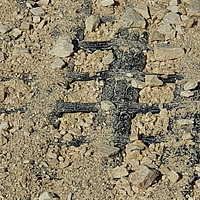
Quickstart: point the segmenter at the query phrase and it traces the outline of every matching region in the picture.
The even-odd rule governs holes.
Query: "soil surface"
[[[195,200],[200,199],[200,169],[199,158],[200,124],[200,4],[198,0],[171,0],[57,0],[0,0],[0,200],[55,200],[59,199],[66,200],[166,200],[170,199],[179,200]]]

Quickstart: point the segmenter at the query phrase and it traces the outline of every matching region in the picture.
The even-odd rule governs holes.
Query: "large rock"
[[[135,28],[145,28],[146,24],[146,22],[142,16],[133,9],[132,8],[128,8],[123,15],[119,21],[119,22],[124,28],[128,28],[132,27]]]
[[[74,52],[73,47],[74,49],[74,44],[73,46],[72,41],[70,37],[68,36],[64,37],[62,37],[57,40],[55,45],[53,47],[49,52],[49,54],[54,55],[60,57],[65,57],[69,56]]]
[[[184,50],[180,47],[168,46],[170,45],[165,44],[161,44],[159,45],[155,45],[154,50],[155,59],[158,60],[162,61],[164,60],[175,59],[180,57],[184,55]]]
[[[129,181],[130,181],[132,185],[136,186],[138,188],[142,188],[146,189],[152,184],[155,179],[159,174],[157,170],[148,168],[147,166],[143,165],[141,165],[139,169],[134,172],[130,173],[129,177]]]

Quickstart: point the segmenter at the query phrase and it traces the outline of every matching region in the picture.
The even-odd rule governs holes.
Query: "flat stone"
[[[194,92],[192,91],[182,91],[180,94],[181,97],[190,97],[194,95]]]
[[[91,16],[87,18],[85,22],[86,28],[87,31],[90,32],[94,31],[98,26],[100,22],[99,18],[93,15],[91,15]]]
[[[194,119],[178,119],[177,122],[178,125],[180,126],[189,124],[193,124],[194,123]]]
[[[138,28],[145,28],[146,24],[146,22],[142,16],[134,10],[132,8],[128,8],[122,16],[120,20],[119,21],[120,25],[124,27],[125,28],[131,28],[129,27]]]
[[[45,5],[47,5],[49,4],[49,0],[40,0],[36,3],[40,6]]]
[[[177,13],[178,13],[179,9],[179,7],[177,6],[169,6],[166,8],[172,12]]]
[[[163,44],[159,45],[155,45],[154,50],[155,59],[158,60],[162,61],[164,60],[175,59],[180,57],[184,55],[184,50],[180,47],[170,46],[166,44]]]
[[[180,16],[177,14],[173,12],[170,12],[166,14],[163,19],[163,23],[166,24],[180,24],[181,22]]]
[[[33,22],[36,24],[40,23],[41,19],[40,16],[33,16]]]
[[[9,25],[4,25],[0,23],[0,33],[3,34],[4,34],[10,30],[10,29]]]
[[[116,108],[115,107],[115,106],[112,102],[108,101],[101,101],[101,109],[104,111],[110,111]]]
[[[184,84],[184,90],[187,90],[185,91],[189,90],[194,89],[198,86],[198,82],[195,80],[192,80],[188,81],[188,82]]]
[[[2,103],[4,101],[5,97],[5,91],[1,90],[0,91],[0,103]]]
[[[28,22],[24,21],[23,21],[20,27],[20,30],[25,31],[29,30],[30,26],[30,24]]]
[[[140,150],[144,150],[145,148],[145,146],[143,145],[139,145],[131,143],[128,143],[126,146],[126,151]]]
[[[0,52],[0,61],[4,61],[5,59],[4,53],[2,52]]]
[[[151,42],[156,41],[164,41],[165,39],[164,35],[163,35],[157,31],[153,31],[150,35],[149,37],[149,41]]]
[[[114,56],[112,52],[109,52],[108,55],[107,54],[104,58],[103,56],[102,62],[103,64],[108,65],[114,61],[115,60]]]
[[[58,39],[53,47],[49,52],[49,54],[54,55],[60,57],[67,57],[71,55],[74,51],[74,49],[73,51],[74,45],[73,46],[72,41],[70,37],[68,36],[66,37],[62,37]]]
[[[20,29],[16,28],[14,30],[13,28],[12,34],[15,38],[19,36],[20,36],[22,31]]]
[[[185,133],[184,135],[183,133],[182,139],[184,140],[188,140],[192,139],[192,135],[189,133]]]
[[[173,0],[171,1],[170,1],[169,5],[172,6],[177,6],[178,4],[178,0]]]
[[[132,79],[131,83],[132,87],[136,88],[143,89],[145,85],[144,82],[140,81],[136,79]]]
[[[164,84],[163,83],[161,80],[160,81],[156,75],[145,75],[145,85],[148,86],[152,87],[156,86],[160,86]]]
[[[128,175],[129,174],[127,169],[124,167],[117,167],[109,171],[108,172],[109,175],[112,179],[116,178],[120,178]]]
[[[139,3],[134,9],[139,13],[143,16],[142,17],[146,18],[144,19],[149,19],[150,18],[148,8],[145,4],[141,3]]]
[[[62,68],[65,64],[65,62],[61,59],[57,59],[52,62],[54,63],[51,63],[51,68],[55,69],[53,70],[58,70]]]
[[[152,184],[155,179],[159,174],[157,170],[148,168],[147,166],[143,165],[141,165],[139,169],[134,172],[130,173],[129,175],[129,179],[130,183],[138,188],[142,188],[146,189]]]
[[[34,15],[35,15],[39,16],[44,14],[44,10],[40,7],[36,7],[31,9],[30,8],[30,12]]]
[[[190,5],[186,8],[188,16],[200,16],[200,1],[191,1],[191,5]]]
[[[173,171],[170,171],[169,175],[168,173],[169,177],[168,176],[169,179],[171,184],[172,184],[176,183],[179,179],[179,174],[172,170]]]
[[[102,145],[99,145],[98,149],[100,153],[104,156],[109,157],[115,155],[119,152],[120,149],[119,148],[110,146],[105,144],[100,144]]]
[[[102,6],[110,6],[114,4],[115,3],[114,0],[103,0],[100,2]]]
[[[59,198],[55,197],[55,195],[53,193],[49,192],[44,192],[41,196],[40,194],[39,200],[59,200]]]
[[[172,28],[170,24],[162,24],[164,25],[160,25],[158,28],[158,32],[165,35],[166,38],[164,39],[173,39],[175,37],[176,31]]]
[[[26,55],[30,55],[29,50],[27,48],[15,47],[13,50],[13,54],[14,56],[18,56],[23,55],[23,56]]]

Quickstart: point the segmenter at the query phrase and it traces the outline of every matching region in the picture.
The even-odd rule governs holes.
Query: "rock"
[[[40,19],[41,21],[40,16],[33,16],[33,22],[36,24],[40,23]]]
[[[157,41],[164,41],[165,39],[164,35],[160,34],[158,31],[154,31],[150,34],[149,39],[150,42]]]
[[[102,62],[103,64],[108,65],[113,62],[115,58],[114,57],[113,53],[111,52],[109,52],[108,55],[107,54],[104,58],[103,56]]]
[[[185,133],[184,135],[183,133],[182,139],[184,140],[188,140],[192,139],[192,135],[189,133]]]
[[[130,139],[130,141],[134,141],[138,140],[138,133],[134,132],[131,132]]]
[[[112,102],[108,101],[101,101],[101,109],[104,111],[110,111],[116,108],[115,107],[115,106]]]
[[[40,0],[36,3],[40,6],[45,5],[47,5],[49,4],[49,0]]]
[[[0,52],[0,61],[4,61],[5,59],[4,53],[2,52]]]
[[[114,4],[115,3],[114,0],[103,0],[100,2],[102,6],[110,6]]]
[[[194,119],[178,119],[177,122],[178,125],[180,126],[189,124],[193,124],[194,123]]]
[[[139,169],[134,172],[130,173],[129,175],[129,179],[130,183],[138,188],[142,188],[146,189],[152,184],[155,179],[159,174],[157,170],[148,168],[147,166],[143,165],[141,165]]]
[[[170,1],[169,5],[172,6],[177,6],[178,4],[178,0],[173,0],[171,1]]]
[[[127,169],[125,167],[121,166],[119,167],[117,167],[109,171],[108,172],[109,176],[113,179],[116,178],[120,178],[128,175],[129,174]]]
[[[0,103],[2,103],[4,101],[5,97],[5,91],[1,90],[0,91]]]
[[[102,145],[99,145],[98,149],[100,153],[104,156],[109,157],[115,155],[119,152],[120,149],[119,148],[110,146],[105,144],[100,144]]]
[[[154,50],[155,59],[158,60],[162,61],[164,60],[175,59],[180,57],[184,55],[184,50],[180,47],[168,46],[170,45],[165,44],[161,44],[159,45],[155,45]]]
[[[158,79],[156,75],[145,75],[145,85],[148,86],[152,87],[156,86],[160,86],[164,84],[163,83],[162,81]]]
[[[5,34],[7,32],[11,29],[8,25],[4,25],[0,23],[0,32],[1,34]]]
[[[54,63],[51,63],[51,68],[55,69],[53,70],[58,70],[62,68],[65,64],[65,62],[61,59],[57,59],[52,62]]]
[[[41,196],[40,194],[39,200],[59,200],[59,198],[55,197],[55,195],[53,193],[49,192],[44,192]]]
[[[169,6],[166,8],[172,12],[177,13],[178,13],[179,9],[179,7],[177,6]]]
[[[16,39],[20,34],[21,36],[21,30],[17,28],[16,28],[14,29],[13,29],[12,34]]]
[[[121,190],[126,191],[124,194],[126,195],[126,192],[127,192],[128,195],[131,195],[131,189],[130,184],[126,178],[123,177],[116,182],[115,190],[116,188],[119,192]]]
[[[195,180],[195,184],[200,190],[200,180],[199,178],[196,182]]]
[[[161,164],[160,169],[161,174],[168,175],[170,172],[170,170],[168,169],[169,168],[163,165],[162,166]]]
[[[176,31],[172,28],[170,24],[162,24],[164,25],[160,25],[158,28],[158,32],[165,35],[166,39],[165,37],[166,41],[168,39],[173,39],[175,37]]]
[[[19,56],[24,55],[22,56],[30,57],[31,56],[28,49],[24,48],[16,47],[13,49],[13,56]]]
[[[68,193],[70,194],[67,196],[67,200],[72,200],[72,193]]]
[[[131,28],[129,27],[138,28],[145,28],[146,24],[146,22],[142,16],[134,10],[132,8],[128,8],[123,15],[119,21],[120,25],[124,27],[125,28]]]
[[[139,13],[143,16],[142,17],[146,18],[144,19],[149,19],[150,18],[148,8],[145,4],[141,3],[139,3],[134,9]]]
[[[190,97],[194,95],[194,92],[192,91],[182,91],[180,94],[181,97]]]
[[[139,145],[132,143],[128,143],[126,146],[126,151],[129,152],[127,151],[140,150],[144,150],[145,149],[145,145]]]
[[[38,25],[38,29],[41,30],[43,28],[46,21],[44,18]]]
[[[136,79],[133,79],[131,82],[132,87],[136,88],[143,89],[145,85],[143,84],[145,83]]]
[[[7,138],[3,135],[3,131],[1,129],[0,134],[0,146],[2,146],[6,144],[7,142]]]
[[[69,133],[68,133],[64,135],[62,139],[64,140],[62,141],[66,141],[69,142],[73,140],[73,136]]]
[[[10,127],[9,126],[8,122],[1,122],[0,126],[0,130],[6,130]]]
[[[189,90],[194,89],[198,86],[198,82],[194,80],[190,80],[190,81],[184,84],[184,90],[187,90],[185,91]]]
[[[196,1],[198,0],[194,1],[191,1],[191,5],[190,5],[186,8],[188,16],[191,16],[189,17],[194,16],[200,16],[200,1]]]
[[[163,23],[166,24],[180,24],[181,22],[180,16],[177,14],[173,12],[170,12],[166,14],[163,19]]]
[[[169,177],[170,183],[174,184],[175,183],[179,180],[179,174],[172,170],[173,171],[169,171],[171,172],[167,175],[169,175],[168,179]]]
[[[44,10],[40,7],[36,7],[31,9],[30,8],[30,12],[34,15],[35,15],[39,16],[44,14]]]
[[[130,159],[130,160],[126,160],[126,163],[128,161],[128,164],[132,165],[131,166],[132,171],[133,170],[137,170],[139,167],[139,161],[135,159]]]
[[[28,22],[24,21],[23,21],[20,27],[21,32],[22,31],[26,31],[29,30],[30,26],[30,24]]]
[[[90,32],[94,31],[98,26],[100,22],[99,18],[93,15],[91,15],[91,16],[87,18],[85,22],[86,28],[87,31]]]
[[[66,37],[62,37],[58,39],[53,47],[49,52],[49,54],[54,55],[60,57],[67,57],[71,55],[74,51],[74,49],[73,51],[74,45],[73,46],[72,41],[70,37],[68,36]]]

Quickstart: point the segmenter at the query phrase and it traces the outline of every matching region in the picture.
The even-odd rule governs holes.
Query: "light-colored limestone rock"
[[[166,14],[163,19],[163,23],[166,24],[180,24],[181,23],[180,16],[174,12],[170,12]]]
[[[102,144],[98,146],[98,149],[100,153],[104,156],[109,157],[115,155],[119,152],[120,149],[116,147],[113,147],[109,145],[103,144]]]
[[[150,35],[149,37],[149,41],[151,42],[156,41],[164,41],[165,39],[164,35],[163,35],[157,31],[153,31]]]
[[[134,9],[139,13],[146,19],[150,18],[148,8],[144,3],[139,3]]]
[[[36,7],[31,9],[30,8],[30,12],[34,15],[35,15],[39,16],[44,14],[44,10],[40,7]]]
[[[102,6],[110,6],[114,4],[115,3],[114,0],[103,0],[100,2]]]
[[[176,183],[179,179],[179,174],[172,170],[173,171],[170,171],[169,175],[168,173],[169,177],[168,176],[169,179],[171,184],[172,184]]]
[[[108,55],[107,54],[104,58],[103,56],[102,62],[103,64],[108,65],[113,62],[115,58],[114,57],[113,53],[111,52],[109,52]]]
[[[194,95],[194,92],[192,91],[182,91],[180,94],[181,97],[190,97]]]
[[[129,174],[127,169],[123,166],[119,166],[121,167],[117,167],[113,169],[108,171],[109,176],[112,178],[119,178],[127,176]]]
[[[99,18],[97,16],[91,15],[91,16],[87,18],[85,22],[86,28],[87,31],[90,32],[94,31],[98,26],[100,22]]]
[[[172,28],[170,24],[162,24],[164,25],[160,25],[158,28],[158,32],[165,35],[165,39],[167,40],[168,39],[173,39],[175,37],[176,31]]]
[[[185,91],[189,90],[194,89],[198,86],[198,82],[195,80],[192,80],[188,81],[188,82],[184,84],[184,89]]]
[[[57,59],[52,62],[54,63],[51,63],[51,68],[55,70],[58,70],[62,68],[65,64],[65,62],[61,59]]]
[[[140,81],[136,79],[133,79],[131,82],[132,87],[136,88],[143,89],[145,85],[144,82]]]
[[[104,111],[110,111],[116,108],[115,107],[115,106],[112,102],[108,101],[101,101],[101,109]]]
[[[145,85],[148,86],[152,87],[156,86],[160,86],[164,84],[163,83],[161,80],[160,81],[156,75],[145,75]]]

